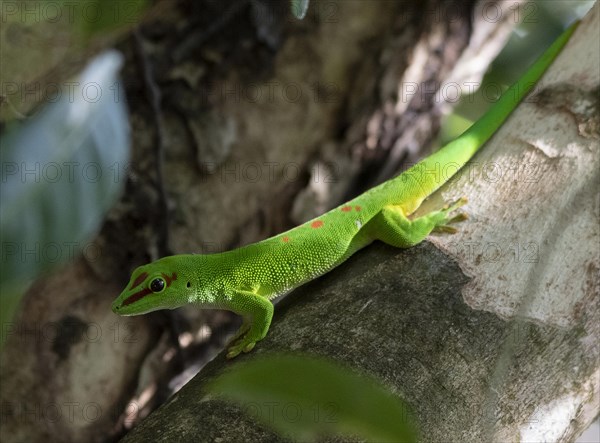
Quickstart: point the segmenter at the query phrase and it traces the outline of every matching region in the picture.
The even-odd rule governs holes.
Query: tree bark
[[[292,293],[280,304],[269,335],[252,354],[229,364],[221,354],[167,403],[126,437],[125,442],[145,441],[152,437],[161,441],[194,441],[201,433],[203,440],[244,441],[277,440],[276,436],[249,419],[244,409],[209,398],[205,390],[206,382],[243,360],[288,350],[324,356],[374,374],[412,406],[420,426],[422,441],[573,441],[591,422],[599,411],[598,360],[598,237],[597,208],[593,209],[598,190],[600,109],[598,104],[599,10],[597,4],[529,100],[518,108],[509,121],[469,166],[470,172],[452,181],[426,203],[423,212],[462,194],[469,196],[471,220],[462,225],[459,235],[434,237],[433,241],[403,252],[379,244],[359,253],[340,268]],[[489,167],[505,173],[500,180],[490,180]],[[531,167],[536,165],[536,180],[531,182]],[[525,176],[507,176],[511,171]]]

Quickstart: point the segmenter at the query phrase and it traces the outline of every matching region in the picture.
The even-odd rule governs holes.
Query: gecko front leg
[[[242,325],[228,345],[227,359],[234,358],[242,352],[248,352],[252,350],[257,342],[263,339],[266,335],[272,320],[274,309],[273,304],[267,299],[254,293],[246,291],[234,290],[232,296],[225,304],[225,308],[243,317],[243,321]]]

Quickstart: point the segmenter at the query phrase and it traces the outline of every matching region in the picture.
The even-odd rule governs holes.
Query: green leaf
[[[297,18],[301,20],[305,17],[309,6],[309,0],[291,0],[291,10],[293,15]]]
[[[132,26],[137,25],[146,6],[146,0],[84,0],[78,5],[79,26],[85,38],[116,29],[122,26]]]
[[[306,441],[318,439],[326,435],[356,435],[369,441],[386,442],[416,442],[416,435],[406,407],[400,399],[389,392],[381,383],[370,377],[358,374],[348,369],[325,360],[308,357],[286,355],[266,357],[237,365],[227,372],[209,383],[208,391],[214,395],[238,404],[251,415],[284,437]]]
[[[130,143],[128,119],[124,97],[116,76],[122,62],[122,56],[114,50],[99,56],[90,63],[78,78],[69,83],[71,87],[62,91],[61,97],[21,125],[13,127],[1,140],[1,180],[0,197],[2,204],[0,215],[1,254],[0,299],[2,329],[12,318],[12,313],[28,283],[49,267],[73,259],[74,254],[90,245],[85,243],[98,229],[106,212],[120,194],[123,187]]]
[[[2,89],[0,95],[0,123],[15,121],[24,115],[29,115],[46,94],[53,96],[55,91],[63,85],[67,75],[71,75],[71,69],[91,51],[112,46],[122,39],[126,31],[141,24],[148,0],[62,0],[50,1],[44,0],[6,1],[0,0],[0,58],[1,62],[0,76]]]

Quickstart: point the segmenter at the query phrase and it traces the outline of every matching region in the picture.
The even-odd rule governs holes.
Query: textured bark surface
[[[122,434],[198,370],[221,346],[232,316],[217,312],[198,312],[194,308],[127,319],[110,314],[110,304],[136,266],[166,253],[213,252],[261,239],[323,211],[381,178],[381,165],[413,160],[435,135],[445,103],[432,93],[445,81],[476,80],[504,43],[513,24],[508,13],[503,21],[482,21],[481,6],[469,2],[331,1],[311,2],[311,13],[302,23],[288,17],[287,2],[223,2],[159,1],[160,12],[117,45],[127,58],[123,75],[131,111],[134,145],[131,163],[120,170],[128,177],[127,193],[108,218],[94,244],[101,253],[70,264],[36,283],[29,291],[2,353],[2,441],[102,441]],[[468,435],[483,435],[475,417],[487,397],[484,390],[502,337],[511,330],[494,312],[473,311],[459,298],[460,285],[467,282],[454,263],[427,244],[405,254],[379,246],[364,252],[345,267],[284,300],[268,338],[258,346],[257,353],[292,348],[334,356],[379,375],[416,403],[422,425],[442,430],[456,421]],[[228,405],[194,402],[202,392],[202,380],[222,370],[221,356],[179,394],[184,401],[172,403],[143,423],[136,438],[174,433],[197,442],[198,433],[239,440],[242,436],[231,432],[238,420],[246,437],[266,434]],[[572,348],[575,332],[566,328],[563,342],[556,342],[557,324],[531,326],[546,347],[566,353],[576,362],[582,348]],[[151,85],[145,81],[149,73],[161,95],[159,116],[151,106]],[[508,423],[526,416],[508,406],[500,411]],[[403,84],[428,86],[411,97],[401,94]],[[580,307],[592,317],[587,303],[596,299],[593,293]],[[588,366],[577,365],[587,383]],[[157,163],[162,165],[163,179],[157,178]],[[179,422],[168,418],[164,414],[180,414]],[[598,283],[590,273],[590,288]],[[473,72],[469,61],[479,60]]]
[[[570,441],[589,424],[597,410],[597,357],[587,331],[581,328],[567,329],[531,323],[515,326],[492,313],[470,309],[461,295],[461,287],[468,281],[455,262],[428,243],[401,252],[380,244],[360,252],[344,266],[294,292],[279,305],[270,332],[253,353],[232,362],[225,361],[223,353],[214,360],[169,401],[126,436],[124,442],[165,441],[273,441],[275,436],[247,416],[244,409],[208,398],[204,389],[207,381],[244,360],[289,350],[324,356],[375,375],[409,403],[419,423],[423,441],[434,442],[459,441],[518,441],[519,437],[534,436],[552,430],[550,441]],[[512,346],[508,376],[496,393],[490,390],[495,367],[507,342]],[[561,425],[561,433],[547,418],[554,412]],[[539,406],[555,402],[557,410],[547,411]]]
[[[465,223],[459,237],[432,237],[433,242],[458,259],[454,261],[429,243],[401,252],[379,244],[359,253],[340,268],[292,293],[280,304],[269,335],[247,359],[291,349],[332,358],[378,376],[410,404],[420,425],[423,441],[572,441],[589,425],[599,411],[599,351],[596,339],[600,322],[598,268],[598,190],[600,109],[598,101],[600,40],[599,11],[597,4],[563,53],[545,77],[532,102],[523,104],[471,166],[473,172],[446,185],[422,210],[466,192],[477,203],[472,220]],[[205,392],[206,382],[238,362],[227,363],[220,355],[168,402],[125,438],[131,443],[158,437],[159,441],[195,441],[201,434],[203,439],[224,441],[276,439],[267,430],[256,424],[241,409],[210,399]],[[551,168],[551,173],[542,174],[534,184],[496,183],[484,179],[485,165],[496,159],[495,167],[508,168],[505,157],[520,164],[541,151],[545,160],[537,159],[539,168]],[[474,245],[470,248],[458,247],[473,239],[506,252],[491,258]],[[538,249],[515,252],[514,242]],[[556,225],[568,240],[563,248],[556,228],[545,228]],[[462,273],[467,269],[472,279]]]

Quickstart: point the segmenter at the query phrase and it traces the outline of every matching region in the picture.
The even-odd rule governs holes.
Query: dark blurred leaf
[[[370,441],[385,442],[410,442],[416,440],[414,429],[409,418],[407,409],[401,400],[373,378],[357,374],[345,368],[321,359],[295,356],[274,356],[255,360],[234,366],[231,370],[210,383],[208,389],[213,394],[241,405],[246,411],[283,436],[305,441],[311,441],[327,435],[357,435]]]
[[[26,285],[46,268],[73,258],[74,254],[86,246],[85,242],[99,227],[106,212],[121,192],[130,145],[128,119],[124,97],[116,77],[123,56],[113,51],[96,57],[72,84],[72,90],[55,103],[47,105],[39,114],[9,132],[1,141],[1,181],[0,196],[2,204],[0,219],[1,251],[0,300],[2,311],[0,319],[3,324],[11,320],[13,311]]]

